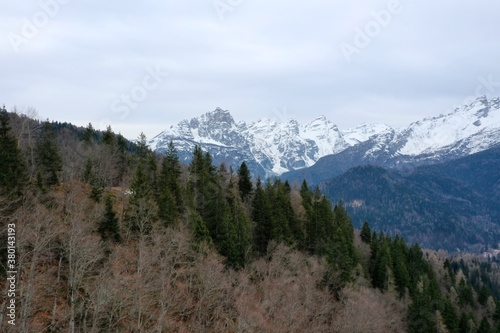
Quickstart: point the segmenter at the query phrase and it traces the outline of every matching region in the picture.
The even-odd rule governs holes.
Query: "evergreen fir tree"
[[[127,152],[127,143],[124,137],[120,134],[118,134],[116,138],[116,143],[117,165],[117,169],[118,169],[116,182],[118,183],[118,184],[122,182],[124,176],[127,170],[129,162],[127,159],[126,150]]]
[[[271,208],[270,203],[262,186],[260,176],[257,180],[255,194],[252,201],[252,219],[255,223],[255,248],[258,253],[262,255],[266,253],[268,244],[271,238]]]
[[[481,288],[479,292],[478,298],[478,302],[482,305],[484,306],[486,303],[488,299],[491,294],[490,290],[486,284],[484,284]]]
[[[210,236],[210,234],[207,228],[205,223],[202,218],[196,211],[192,211],[189,215],[189,218],[191,229],[193,233],[195,240],[199,243],[204,241],[210,244],[212,244],[212,240]]]
[[[0,194],[12,198],[20,195],[28,180],[26,164],[23,158],[22,153],[18,146],[17,139],[10,134],[9,117],[6,109],[3,106],[0,110],[0,190]]]
[[[231,215],[231,223],[229,227],[234,230],[230,231],[230,236],[235,236],[235,239],[230,241],[235,243],[234,247],[235,251],[234,256],[228,258],[230,263],[233,267],[240,268],[246,264],[253,240],[252,237],[252,224],[244,208],[243,203],[241,200],[239,190],[236,184],[230,184],[228,198]]]
[[[459,326],[459,319],[456,312],[454,307],[449,298],[447,298],[444,302],[444,307],[442,315],[443,317],[444,322],[450,333],[458,332]]]
[[[369,225],[367,221],[366,220],[363,224],[361,232],[360,231],[360,236],[362,241],[367,244],[370,244],[371,240],[371,230]]]
[[[139,159],[139,163],[146,164],[147,159],[148,161],[148,156],[150,151],[147,144],[147,140],[146,135],[142,132],[141,132],[138,138],[137,143],[137,155]]]
[[[162,163],[158,180],[158,189],[160,193],[158,200],[159,214],[160,219],[167,224],[171,224],[179,215],[182,211],[183,207],[183,201],[180,181],[181,173],[181,169],[180,164],[176,150],[172,142],[170,142],[164,159]]]
[[[406,262],[406,254],[408,250],[406,244],[402,238],[396,236],[392,242],[391,249],[391,256],[393,264],[392,269],[394,277],[394,280],[399,297],[403,297],[406,292],[406,288],[408,288],[410,283],[410,277]]]
[[[91,186],[91,191],[90,198],[97,202],[100,202],[102,194],[104,190],[104,186],[101,180],[94,171],[94,164],[89,158],[86,163],[84,173],[82,179]]]
[[[245,162],[242,162],[242,163],[238,171],[238,186],[241,199],[245,201],[251,193],[253,189],[252,181],[251,180],[251,176],[247,166]]]
[[[153,193],[151,185],[150,185],[148,176],[144,171],[143,166],[139,164],[134,174],[130,188],[132,192],[130,200],[129,209],[127,215],[127,219],[129,222],[129,227],[132,232],[142,234],[149,234],[152,229],[152,222],[154,221],[156,214],[156,207],[153,201]]]
[[[165,227],[172,226],[179,214],[178,209],[175,198],[169,188],[165,187],[162,189],[160,189],[160,193],[157,200],[158,210],[158,217]]]
[[[491,333],[491,326],[487,318],[485,317],[483,317],[476,332],[477,333]]]
[[[39,170],[46,186],[50,186],[59,184],[59,174],[62,170],[63,165],[61,156],[60,155],[54,132],[50,123],[47,120],[43,125],[41,134],[37,143],[37,147],[36,151],[37,155],[37,162]]]
[[[98,231],[100,234],[103,241],[111,240],[115,242],[120,242],[121,238],[119,232],[118,219],[113,209],[113,202],[111,196],[107,195],[105,199],[105,211],[103,216],[99,224]]]
[[[82,138],[83,142],[89,145],[93,143],[94,141],[95,131],[91,123],[89,123],[87,127],[84,130]]]
[[[111,128],[112,127],[108,125],[105,132],[103,134],[103,143],[108,146],[113,146],[115,142],[115,136]]]

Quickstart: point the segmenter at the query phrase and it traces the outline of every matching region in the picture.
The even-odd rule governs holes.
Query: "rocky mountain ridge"
[[[416,164],[430,164],[469,155],[492,147],[500,143],[500,98],[489,99],[481,97],[472,103],[459,107],[449,114],[428,118],[415,122],[404,128],[395,129],[383,124],[365,124],[343,131],[325,117],[321,116],[306,124],[301,124],[296,120],[279,121],[272,119],[264,118],[252,123],[236,122],[229,111],[218,108],[199,117],[182,121],[159,134],[149,142],[152,149],[159,152],[164,151],[169,141],[173,141],[179,152],[182,161],[189,162],[194,145],[199,145],[213,156],[215,163],[223,163],[236,169],[245,160],[254,175],[265,177],[282,175],[288,179],[299,179],[304,171],[322,159],[327,159],[329,164],[336,161],[328,161],[334,157],[348,154],[352,161],[345,165],[349,167],[365,164],[372,164],[395,168]]]

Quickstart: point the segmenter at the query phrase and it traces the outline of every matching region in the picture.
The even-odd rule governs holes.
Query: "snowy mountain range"
[[[404,128],[395,129],[383,124],[364,124],[354,128],[342,130],[325,117],[321,116],[306,124],[299,124],[294,118],[284,122],[268,119],[262,119],[253,123],[236,122],[228,111],[218,108],[197,118],[182,121],[159,134],[149,142],[152,149],[159,152],[163,152],[171,140],[178,150],[181,160],[188,163],[195,145],[200,145],[203,150],[211,154],[216,164],[223,163],[236,169],[244,160],[254,175],[265,177],[281,175],[285,173],[285,178],[299,179],[304,171],[321,160],[327,160],[336,155],[336,161],[343,165],[342,169],[363,164],[373,164],[397,168],[406,165],[429,164],[469,155],[500,144],[500,98],[489,99],[482,97],[470,104],[459,107],[451,113],[417,121]]]

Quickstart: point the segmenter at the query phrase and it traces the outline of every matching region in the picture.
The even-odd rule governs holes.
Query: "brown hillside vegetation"
[[[195,147],[190,165],[182,165],[172,142],[163,156],[150,152],[143,134],[134,145],[111,131],[95,132],[91,124],[85,129],[66,124],[33,122],[18,116],[14,131],[9,124],[9,114],[0,108],[0,287],[2,291],[0,302],[0,331],[5,332],[133,333],[160,332],[331,332],[492,333],[500,328],[500,270],[495,258],[481,259],[473,255],[452,256],[442,252],[422,251],[417,243],[410,246],[400,236],[392,237],[372,231],[366,221],[361,231],[355,231],[350,217],[341,202],[334,206],[318,189],[310,189],[305,181],[301,185],[275,180],[252,179],[244,162],[237,172],[222,165],[214,167],[211,155]]]
[[[60,186],[52,199],[57,209],[50,210],[35,199],[17,210],[11,220],[17,227],[19,273],[17,321],[15,328],[5,324],[7,317],[2,317],[2,327],[8,332],[102,332],[104,326],[107,332],[366,332],[401,332],[404,328],[404,305],[390,294],[383,294],[371,288],[359,286],[349,286],[342,291],[340,301],[327,291],[321,282],[327,269],[324,261],[299,252],[281,244],[271,243],[267,255],[239,271],[226,267],[223,258],[208,246],[195,248],[189,230],[182,226],[153,232],[151,237],[142,241],[130,239],[121,244],[104,244],[97,233],[97,222],[104,211],[101,205],[88,198],[89,187],[75,182]],[[2,291],[7,286],[2,279]]]

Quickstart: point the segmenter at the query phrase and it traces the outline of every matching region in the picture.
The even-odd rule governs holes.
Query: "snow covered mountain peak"
[[[483,96],[471,103],[455,109],[453,112],[410,124],[408,128],[401,133],[400,139],[404,144],[399,151],[400,154],[415,156],[422,154],[434,154],[442,150],[450,149],[458,144],[460,148],[467,150],[469,154],[483,150],[485,145],[489,146],[491,143],[500,142],[500,105],[498,98],[490,100]]]
[[[470,104],[457,108],[449,114],[426,118],[411,124],[407,128],[394,129],[384,124],[364,124],[343,131],[323,115],[303,125],[293,118],[283,121],[266,118],[250,123],[242,121],[236,122],[228,110],[218,108],[199,117],[188,120],[184,120],[164,131],[150,141],[150,146],[157,151],[164,151],[169,141],[173,141],[184,161],[189,162],[194,146],[198,145],[213,156],[214,163],[224,162],[235,169],[245,160],[253,173],[262,177],[277,175],[290,171],[312,166],[322,157],[361,147],[363,154],[371,162],[382,156],[384,160],[405,158],[413,160],[438,160],[445,156],[463,156],[486,149],[496,144],[500,144],[500,98],[490,99],[481,97]]]

